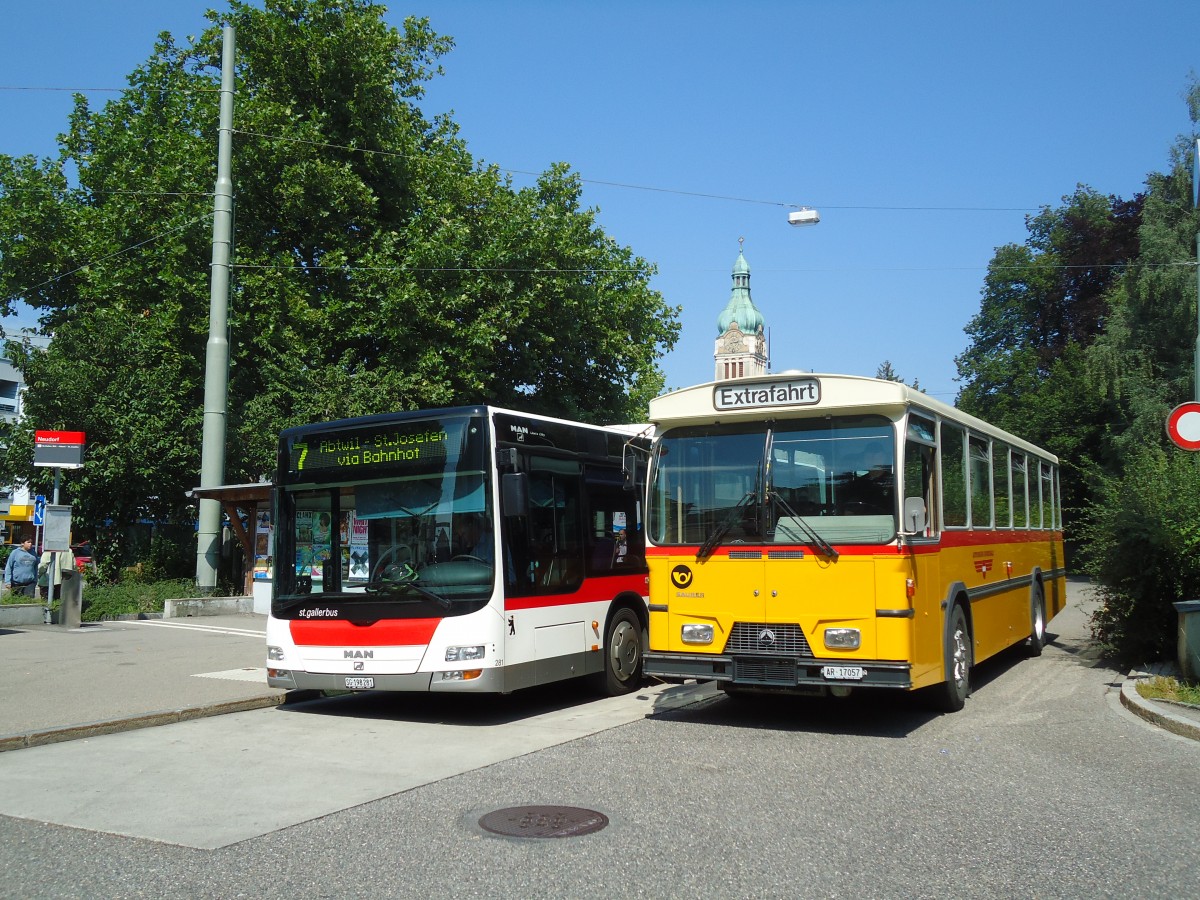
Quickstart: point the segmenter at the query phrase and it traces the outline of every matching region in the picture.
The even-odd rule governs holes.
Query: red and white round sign
[[[1171,411],[1166,422],[1166,429],[1169,436],[1174,443],[1183,449],[1191,451],[1200,450],[1200,402],[1192,401],[1181,404]]]

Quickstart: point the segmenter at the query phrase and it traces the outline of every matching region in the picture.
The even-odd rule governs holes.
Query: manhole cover
[[[497,810],[484,815],[479,821],[480,828],[498,835],[526,838],[556,838],[580,836],[596,832],[609,825],[608,817],[597,811],[574,807],[560,806],[521,806]]]

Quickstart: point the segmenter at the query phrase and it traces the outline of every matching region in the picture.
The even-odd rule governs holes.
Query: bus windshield
[[[842,416],[725,426],[713,425],[682,427],[668,430],[656,444],[649,496],[649,535],[657,544],[697,544],[709,550],[714,543],[815,544],[826,553],[831,543],[879,543],[893,539],[896,532],[895,446],[892,422],[882,416]]]
[[[292,565],[277,565],[273,612],[278,618],[311,606],[312,594],[322,594],[321,601],[348,603],[367,619],[461,615],[486,605],[493,591],[496,529],[486,464],[486,429],[483,417],[465,416],[392,420],[385,425],[322,426],[285,432],[281,446],[283,475],[278,509],[277,550]]]

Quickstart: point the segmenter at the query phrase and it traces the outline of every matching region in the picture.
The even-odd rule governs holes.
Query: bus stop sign
[[[85,440],[85,433],[75,431],[49,431],[35,430],[34,466],[61,468],[82,468]]]
[[[1200,402],[1191,401],[1181,404],[1171,411],[1166,422],[1166,429],[1169,437],[1175,444],[1185,450],[1194,451],[1200,450]]]

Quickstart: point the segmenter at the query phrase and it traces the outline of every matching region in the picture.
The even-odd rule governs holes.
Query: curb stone
[[[1158,727],[1178,735],[1200,741],[1200,722],[1170,711],[1172,705],[1191,710],[1195,709],[1187,704],[1173,704],[1148,700],[1140,695],[1137,689],[1138,681],[1166,673],[1157,671],[1153,672],[1144,672],[1133,669],[1122,683],[1120,694],[1121,704],[1135,714]]]
[[[281,693],[200,706],[133,715],[125,718],[75,725],[57,727],[20,734],[0,735],[0,752],[20,749],[168,724],[172,724],[202,718],[269,707],[276,707],[284,703],[286,695]]]

